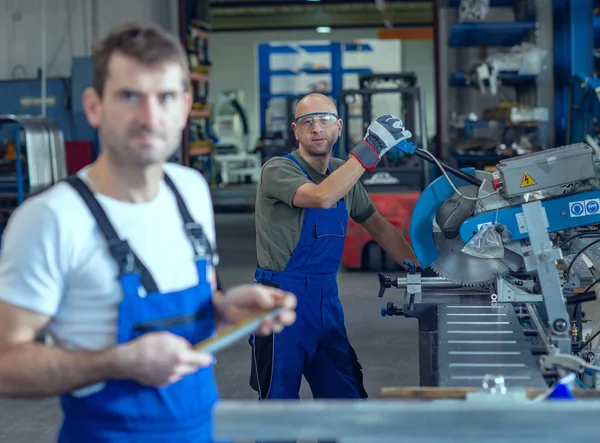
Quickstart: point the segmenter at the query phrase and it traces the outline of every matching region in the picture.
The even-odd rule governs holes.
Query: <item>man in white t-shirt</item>
[[[59,436],[59,442],[134,441],[212,442],[211,409],[218,399],[211,356],[194,351],[191,345],[210,337],[219,325],[241,321],[265,308],[284,306],[284,313],[258,327],[262,334],[277,332],[295,321],[295,298],[292,294],[253,284],[234,287],[221,297],[214,271],[216,261],[213,211],[208,185],[198,171],[166,162],[177,149],[191,107],[187,55],[177,40],[156,26],[126,23],[95,44],[93,56],[93,85],[83,93],[83,104],[89,123],[100,131],[101,155],[91,166],[25,202],[13,214],[4,232],[0,254],[0,395],[23,397],[60,396],[65,418]],[[40,331],[51,335],[54,347],[34,342]]]

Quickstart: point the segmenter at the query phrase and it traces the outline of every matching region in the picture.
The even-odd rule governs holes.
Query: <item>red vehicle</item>
[[[396,270],[401,268],[375,242],[363,226],[349,219],[348,227],[344,250],[342,256],[342,263],[345,268],[356,270],[371,270],[375,271],[384,270]],[[420,195],[420,192],[407,192],[405,193],[371,193],[370,196],[378,211],[404,235],[410,243],[410,222],[413,209]]]
[[[340,143],[342,150],[340,156],[347,154],[347,147],[353,145],[353,138],[362,136],[373,119],[373,105],[379,103],[378,109],[387,109],[391,103],[397,103],[398,110],[388,110],[403,119],[405,126],[411,130],[413,137],[409,140],[427,151],[428,146],[426,118],[420,90],[417,84],[417,78],[415,72],[391,73],[363,74],[359,75],[359,89],[345,89],[341,91],[339,100],[340,116],[346,123],[343,127]],[[414,207],[422,191],[429,183],[430,169],[421,158],[403,156],[399,151],[394,149],[388,153],[372,174],[364,174],[361,181],[379,212],[399,230],[410,243],[410,221]],[[349,269],[359,270],[382,271],[401,270],[400,266],[385,253],[362,226],[350,219],[342,259],[343,266]],[[351,118],[350,108],[354,109],[352,117],[358,117],[361,124],[358,128]],[[378,101],[383,96],[387,101],[383,103]],[[357,106],[362,111],[358,116],[356,112]],[[350,125],[354,128],[351,136]]]

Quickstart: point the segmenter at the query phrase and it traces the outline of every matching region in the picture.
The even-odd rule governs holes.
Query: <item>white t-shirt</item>
[[[94,219],[78,193],[68,183],[59,183],[49,190],[24,202],[12,215],[2,237],[0,252],[0,299],[17,306],[52,316],[48,330],[56,345],[69,349],[99,350],[116,344],[116,336],[118,305],[122,298],[122,289],[117,279],[118,268]],[[126,239],[138,257],[147,267],[161,292],[169,292],[183,289],[198,283],[198,277],[190,242],[185,233],[175,197],[163,181],[158,196],[151,202],[136,204],[119,201],[100,195],[96,196],[121,239]],[[194,220],[202,226],[213,247],[215,243],[214,215],[209,187],[204,178],[198,171],[169,162],[164,168],[183,197]],[[86,174],[85,170],[79,174],[83,178]]]

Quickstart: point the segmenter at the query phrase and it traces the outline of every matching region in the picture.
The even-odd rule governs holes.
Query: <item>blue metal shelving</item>
[[[536,29],[537,25],[534,21],[518,21],[516,22],[493,22],[459,23],[453,25],[450,33],[448,46],[454,48],[467,48],[479,46],[485,46],[508,47],[520,44]],[[537,75],[521,75],[516,72],[508,71],[499,73],[499,79],[504,87],[527,88],[536,86]],[[459,71],[451,74],[449,81],[451,87],[463,87],[468,85],[468,78],[466,73]],[[492,0],[491,7],[500,7],[507,6],[516,7],[519,0]],[[457,8],[461,0],[450,0],[448,5]]]
[[[503,86],[525,87],[536,85],[537,75],[521,75],[516,72],[508,71],[499,72],[498,78]],[[452,74],[450,78],[450,86],[455,87],[464,87],[469,85],[469,80],[467,74],[461,71]]]
[[[555,76],[554,80],[555,88],[554,94],[555,102],[554,119],[557,145],[580,142],[584,141],[584,136],[590,132],[590,119],[591,115],[582,105],[588,101],[580,94],[589,94],[584,88],[578,87],[577,77],[584,78],[595,78],[594,69],[593,48],[599,46],[600,34],[600,20],[594,16],[594,0],[579,0],[575,2],[567,0],[552,0],[554,23],[553,31],[554,39],[554,68]],[[591,101],[596,99],[591,95]]]
[[[600,45],[600,17],[594,15],[593,20],[594,41],[594,47],[599,49]]]
[[[484,45],[489,46],[512,46],[521,43],[536,27],[536,22],[481,22],[479,23],[457,23],[452,28],[449,41],[449,46],[455,48],[480,46]]]
[[[308,91],[292,91],[281,93],[271,93],[271,78],[276,77],[293,77],[301,75],[331,75],[331,90],[327,92],[336,103],[343,86],[343,75],[348,74],[372,73],[370,68],[344,68],[342,64],[342,53],[347,52],[369,52],[373,50],[369,44],[361,43],[343,43],[334,41],[327,44],[304,44],[295,46],[289,45],[273,45],[265,43],[258,46],[259,89],[260,117],[261,133],[265,133],[267,129],[266,115],[270,100],[292,97],[299,97]],[[289,55],[300,54],[301,52],[312,53],[329,53],[331,58],[330,67],[320,69],[303,68],[296,70],[287,69],[271,70],[271,55]]]
[[[447,42],[448,47],[457,49],[478,47],[482,46],[507,47],[518,45],[524,41],[536,31],[535,11],[530,8],[525,12],[522,6],[528,6],[521,3],[521,0],[491,0],[490,4],[491,8],[510,7],[521,12],[519,21],[492,21],[453,23],[448,26],[450,30]],[[501,86],[515,88],[517,92],[530,90],[537,87],[537,75],[521,75],[517,72],[511,71],[498,72],[498,79]],[[491,155],[458,155],[453,148],[449,147],[451,154],[459,164],[474,161],[495,163],[499,156]],[[468,73],[463,71],[450,72],[448,80],[449,87],[460,88],[471,86]],[[494,128],[507,129],[508,125],[501,121],[481,121],[477,122],[469,122],[464,131],[469,132],[474,128]],[[438,7],[444,7],[457,8],[460,4],[460,0],[439,0]],[[445,140],[442,144],[452,142],[449,140]],[[535,130],[535,128],[528,128],[528,130]]]

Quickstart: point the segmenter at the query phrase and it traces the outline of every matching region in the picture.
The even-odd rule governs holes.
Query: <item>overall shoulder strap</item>
[[[173,181],[165,171],[164,176],[165,182],[174,195],[176,199],[179,211],[184,222],[184,228],[187,233],[194,250],[197,259],[209,256],[214,266],[218,265],[218,254],[213,249],[208,239],[204,233],[202,226],[195,222],[181,195]]]
[[[284,158],[286,158],[290,160],[296,164],[302,171],[307,177],[310,181],[313,181],[312,177],[310,175],[295,157],[290,153],[290,154],[285,155]]]
[[[135,254],[126,240],[121,240],[118,235],[104,210],[88,186],[82,179],[75,175],[71,175],[62,180],[74,188],[78,193],[90,211],[107,242],[110,254],[117,263],[121,274],[126,274],[138,270],[140,273],[141,282],[144,288],[147,293],[158,292],[158,288],[152,276],[144,264]]]

